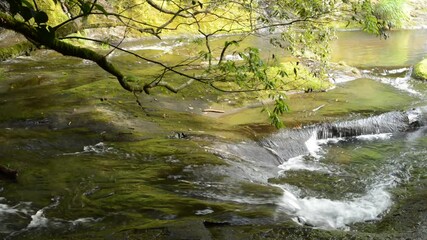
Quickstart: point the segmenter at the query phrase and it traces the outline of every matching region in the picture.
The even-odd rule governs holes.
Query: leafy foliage
[[[39,26],[46,25],[47,22],[49,18],[46,12],[42,11],[38,9],[37,5],[33,5],[29,1],[25,0],[7,0],[10,5],[10,13],[13,15],[20,15],[23,19],[25,22],[29,22],[30,20],[34,20],[35,23]],[[35,0],[34,3],[36,3]]]
[[[375,4],[368,0],[257,0],[230,1],[226,0],[114,0],[110,1],[84,0],[7,0],[0,4],[0,21],[5,27],[21,33],[38,46],[43,45],[63,54],[91,60],[116,77],[123,88],[134,93],[142,92],[149,93],[150,88],[161,87],[173,92],[177,92],[195,81],[225,92],[246,92],[265,91],[274,103],[273,109],[265,109],[272,123],[281,128],[280,114],[288,110],[284,91],[296,88],[305,88],[294,84],[304,82],[321,82],[325,79],[329,52],[328,42],[335,37],[334,32],[329,23],[336,21],[360,22],[364,30],[386,37],[386,29],[400,25],[404,15],[402,8],[403,0],[381,0]],[[177,65],[167,64],[149,56],[144,56],[121,48],[120,44],[129,33],[146,34],[161,38],[163,33],[176,32],[198,34],[202,37],[198,39],[203,49]],[[108,54],[102,55],[70,40],[89,41],[111,47],[111,51],[120,50],[141,59],[161,66],[159,73],[152,81],[138,80],[134,77],[126,76],[107,59]],[[258,49],[252,46],[239,51],[239,44],[244,38],[254,34],[271,35],[271,43],[293,54],[299,60],[291,66],[262,58]],[[124,35],[111,42],[109,37],[102,39],[89,38],[75,33],[94,27],[122,27]],[[212,38],[220,34],[234,34],[239,32],[241,39],[224,42],[222,49],[216,49],[211,46]],[[51,21],[56,13],[44,6],[48,2],[60,8],[68,19],[56,24]],[[189,80],[178,86],[165,80],[165,76],[172,73]],[[226,60],[225,55],[233,51],[242,61]],[[308,60],[318,63],[309,71],[302,64]],[[189,75],[187,68],[198,64],[198,70]],[[225,89],[220,87],[220,83],[234,83]]]
[[[404,6],[405,0],[381,0],[375,5],[374,9],[374,13],[377,18],[384,22],[384,26],[385,25],[389,28],[401,27],[402,26],[404,22],[408,20],[408,17],[404,10]]]

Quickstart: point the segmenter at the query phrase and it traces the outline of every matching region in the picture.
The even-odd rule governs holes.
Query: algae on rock
[[[413,75],[413,77],[422,80],[426,80],[427,82],[427,58],[418,63],[414,66]]]

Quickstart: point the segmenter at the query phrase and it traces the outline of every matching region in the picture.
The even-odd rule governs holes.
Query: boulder
[[[414,66],[414,69],[412,74],[414,78],[427,81],[427,58],[418,63]]]
[[[330,79],[335,83],[350,81],[357,79],[362,77],[362,74],[360,70],[355,67],[350,66],[346,64],[347,63],[340,61],[342,62],[335,63],[331,63],[329,64],[330,70]]]

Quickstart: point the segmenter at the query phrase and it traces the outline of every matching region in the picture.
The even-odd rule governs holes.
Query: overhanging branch
[[[12,30],[21,34],[31,41],[38,43],[45,46],[50,49],[67,56],[71,56],[92,61],[109,73],[116,77],[122,87],[126,90],[133,92],[141,92],[144,90],[137,86],[133,86],[128,83],[125,79],[124,75],[112,64],[102,55],[92,50],[85,48],[83,48],[61,41],[53,36],[49,36],[45,35],[50,33],[46,29],[42,30],[39,30],[23,22],[19,21],[15,19],[11,16],[3,12],[0,12],[0,23],[2,27]]]

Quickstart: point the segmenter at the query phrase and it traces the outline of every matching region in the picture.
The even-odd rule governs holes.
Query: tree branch
[[[184,83],[177,87],[175,87],[166,82],[163,81],[159,82],[154,82],[151,84],[145,84],[143,88],[145,93],[149,94],[149,90],[150,88],[159,87],[163,87],[174,93],[178,93],[181,90],[187,87],[193,83],[194,81],[194,79],[189,79],[188,81]]]
[[[101,40],[82,37],[74,36],[68,36],[70,37],[65,37],[61,39],[78,39],[91,41],[95,42],[109,45],[109,46],[121,51],[129,54],[146,61],[153,63],[162,67],[178,75],[204,83],[213,79],[208,78],[201,78],[203,77],[198,78],[176,70],[174,66],[168,66],[161,62],[151,59],[145,57],[131,51],[122,48],[110,43]]]
[[[124,75],[112,64],[102,55],[92,50],[85,48],[78,47],[62,41],[52,36],[45,36],[50,33],[45,29],[42,31],[37,29],[23,22],[17,20],[7,14],[0,12],[0,22],[2,27],[12,30],[19,33],[23,35],[28,39],[35,42],[45,46],[62,54],[67,56],[71,56],[92,61],[109,73],[116,77],[122,87],[126,90],[133,92],[142,92],[143,89],[130,85],[125,79]]]

